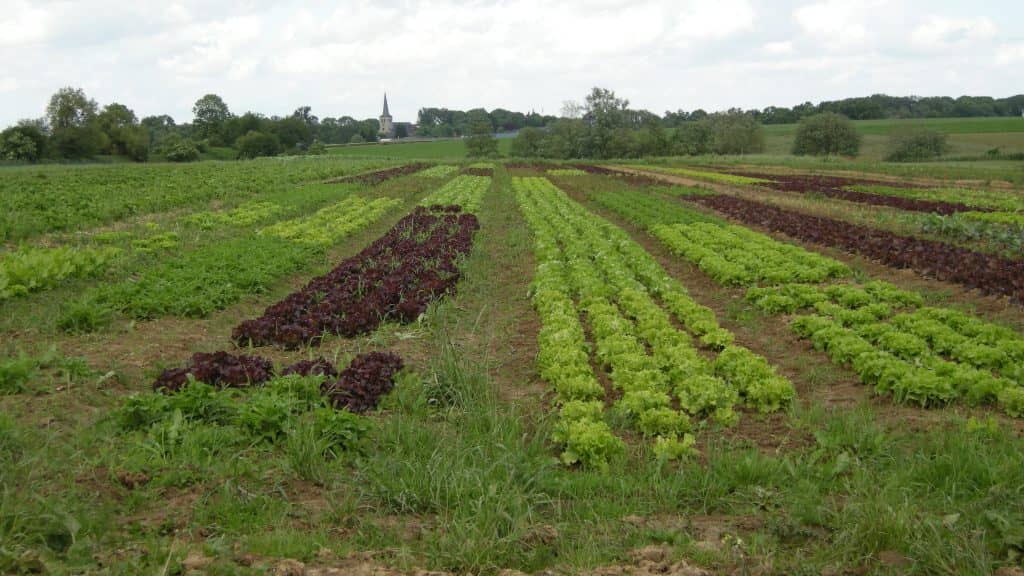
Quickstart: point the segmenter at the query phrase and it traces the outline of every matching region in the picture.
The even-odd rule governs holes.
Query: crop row
[[[664,185],[663,181],[653,177],[635,173],[629,173],[619,170],[606,167],[586,164],[577,164],[569,166],[593,175],[610,176],[618,180],[632,185],[644,187],[649,186],[657,186]]]
[[[243,322],[233,329],[232,338],[240,344],[266,345],[273,344],[288,348],[317,343],[327,333],[351,336],[373,330],[381,323],[390,320],[405,322],[417,319],[432,301],[453,289],[460,276],[458,260],[470,250],[474,232],[480,227],[475,216],[417,207],[383,236],[358,254],[344,261],[326,275],[312,279],[306,286],[267,308],[260,318]]]
[[[332,176],[386,165],[388,161],[339,159],[325,156],[304,158],[283,162],[270,159],[247,162],[200,162],[184,166],[168,164],[120,164],[114,165],[22,167],[6,169],[0,181],[0,241],[25,239],[44,232],[82,229],[132,216],[201,204],[215,200],[222,202],[250,198],[256,194],[292,188],[297,183],[319,181]]]
[[[626,168],[635,169],[639,169],[709,181],[733,185],[744,185],[761,184],[771,182],[768,179],[759,177],[755,178],[736,174],[672,167],[649,165],[638,165],[634,166],[626,166]]]
[[[958,283],[970,289],[976,289],[988,294],[1006,295],[1019,302],[1024,300],[1024,260],[1013,260],[997,255],[982,253],[932,240],[897,235],[892,233],[839,220],[797,213],[766,204],[732,196],[692,196],[689,200],[716,210],[739,221],[783,233],[794,238],[859,254],[896,268],[905,268],[936,279]]]
[[[92,276],[103,272],[121,251],[115,248],[80,248],[68,247],[46,248],[23,247],[0,255],[0,301],[32,292],[53,288],[69,278]]]
[[[264,384],[277,375],[322,376],[326,379],[321,386],[321,393],[330,404],[339,409],[343,408],[356,413],[374,409],[380,398],[393,388],[395,374],[403,368],[403,360],[391,352],[371,352],[357,355],[347,368],[339,373],[330,362],[322,358],[312,361],[301,361],[283,368],[279,373],[275,371],[272,361],[259,356],[245,355],[235,355],[222,351],[211,353],[195,353],[188,364],[182,368],[165,369],[154,382],[153,390],[169,394],[180,392],[196,381],[215,387],[242,388]]]
[[[848,276],[852,273],[847,266],[835,260],[808,251],[796,246],[776,241],[762,234],[734,225],[721,226],[708,223],[664,224],[656,225],[650,229],[651,234],[660,240],[674,253],[695,264],[717,282],[727,285],[749,285],[757,283],[822,282],[832,278]]]
[[[377,221],[385,212],[402,203],[399,200],[385,197],[368,200],[356,195],[352,195],[335,204],[321,209],[311,215],[283,221],[259,230],[258,235],[272,236],[299,243],[324,247],[329,246],[365,227],[369,223]]]
[[[196,226],[204,230],[209,230],[226,226],[249,226],[266,220],[282,212],[282,206],[272,202],[260,201],[258,202],[250,202],[226,211],[202,211],[183,217],[180,221],[184,224]]]
[[[371,186],[374,186],[388,180],[415,173],[425,169],[428,165],[421,163],[410,163],[381,170],[329,179],[325,183],[354,183]]]
[[[447,177],[459,171],[459,167],[455,165],[439,164],[418,172],[418,177],[429,178],[442,178]]]
[[[537,269],[532,287],[532,300],[542,319],[539,341],[538,367],[543,378],[553,386],[560,409],[554,439],[564,447],[563,462],[602,466],[622,447],[605,418],[604,401],[606,391],[592,365],[606,371],[612,386],[623,393],[611,409],[642,434],[655,439],[655,451],[666,458],[684,455],[691,447],[689,416],[711,416],[728,425],[736,420],[734,405],[741,401],[759,411],[773,411],[792,400],[794,388],[761,358],[732,343],[732,334],[719,327],[712,311],[693,302],[682,287],[665,273],[655,260],[620,229],[591,214],[543,178],[513,178],[513,187],[534,236]],[[699,353],[690,334],[677,328],[669,313],[658,304],[658,300],[709,349],[722,350],[713,362]],[[682,411],[672,407],[677,401]]]
[[[420,206],[460,206],[464,212],[473,213],[477,212],[484,195],[489,189],[491,184],[491,178],[487,176],[460,175],[447,183],[437,190],[429,194],[420,202]]]
[[[750,289],[746,298],[767,313],[799,313],[790,325],[797,334],[810,340],[839,364],[850,364],[866,384],[874,385],[878,393],[892,393],[897,400],[915,402],[925,405],[942,404],[961,398],[970,404],[999,404],[1008,414],[1024,416],[1024,338],[1011,329],[987,322],[957,310],[923,307],[921,296],[880,282],[870,282],[860,287],[847,285],[817,286],[794,284],[779,287]]]
[[[1024,196],[1019,191],[999,190],[986,190],[951,188],[928,188],[914,187],[910,188],[894,186],[891,182],[874,184],[856,184],[847,186],[847,190],[886,196],[895,196],[912,199],[960,204],[968,206],[970,210],[986,211],[990,210],[1005,211],[1024,211]]]
[[[741,172],[740,174],[762,180],[758,185],[777,190],[804,194],[811,193],[847,201],[865,204],[891,207],[903,210],[944,214],[973,210],[969,205],[951,199],[939,200],[916,197],[909,197],[909,192],[918,189],[917,185],[905,182],[887,182],[809,174],[770,174],[751,172]],[[878,190],[882,188],[901,191],[901,195],[880,194],[861,190]],[[858,190],[855,186],[865,186]]]
[[[332,212],[336,221],[321,230],[299,217],[286,229],[295,233],[287,239],[268,234],[238,237],[208,245],[142,271],[138,276],[121,282],[100,286],[90,290],[77,302],[68,307],[60,323],[67,329],[86,331],[98,329],[102,325],[90,317],[109,315],[109,311],[118,311],[137,319],[149,319],[171,315],[191,317],[202,317],[235,303],[247,294],[262,292],[279,278],[308,264],[309,260],[326,248],[325,239],[339,240],[341,232],[351,233],[369,226],[383,215],[381,200],[369,202],[361,199],[350,205],[360,207],[352,213]],[[383,199],[389,207],[395,201]]]
[[[582,176],[587,173],[577,168],[551,168],[546,170],[546,174],[553,176]]]
[[[650,195],[634,191],[597,192],[591,195],[595,202],[647,230],[674,253],[697,265],[700,269],[720,283],[728,285],[750,285],[758,283],[817,282],[850,275],[850,269],[840,262],[786,243],[779,242],[767,236],[688,209],[678,204],[665,202]]]

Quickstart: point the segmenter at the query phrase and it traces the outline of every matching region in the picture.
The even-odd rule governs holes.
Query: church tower
[[[386,92],[384,95],[383,112],[379,119],[380,125],[380,134],[386,137],[392,137],[394,133],[394,128],[392,120],[392,117],[389,112]]]

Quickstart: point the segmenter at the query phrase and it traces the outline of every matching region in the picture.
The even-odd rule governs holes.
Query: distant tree
[[[885,160],[895,162],[909,162],[926,160],[939,157],[948,152],[949,148],[946,134],[930,129],[919,127],[903,127],[892,132],[890,136]]]
[[[486,158],[498,156],[498,143],[492,132],[492,128],[489,122],[478,121],[470,127],[470,135],[465,139],[465,143],[467,150],[467,156],[471,158]]]
[[[116,103],[112,103],[104,107],[103,111],[98,114],[96,120],[97,125],[106,137],[107,153],[127,156],[137,161],[146,161],[149,153],[150,135],[147,129],[139,125],[135,113],[126,106]]]
[[[52,95],[46,110],[47,121],[53,130],[85,127],[93,122],[97,114],[98,104],[93,100],[88,98],[81,88],[64,87]]]
[[[208,138],[216,145],[221,145],[225,142],[224,137],[224,128],[231,116],[230,110],[221,97],[215,94],[207,94],[196,101],[193,107],[194,120],[193,125],[196,137],[200,139]]]
[[[356,133],[351,136],[349,140],[349,144],[362,144],[366,142],[365,138],[360,134]]]
[[[581,118],[584,112],[584,106],[576,100],[566,100],[562,102],[561,112],[561,118],[576,119]]]
[[[594,87],[585,99],[583,119],[588,128],[586,147],[586,155],[606,159],[614,154],[610,144],[613,135],[616,130],[627,126],[627,120],[628,100],[618,98],[612,90]]]
[[[825,112],[802,119],[797,130],[792,150],[794,155],[833,155],[856,156],[862,139],[850,119],[843,115],[830,112]]]
[[[587,132],[587,127],[584,121],[580,119],[560,119],[550,125],[547,134],[539,146],[541,157],[559,159],[572,159],[584,157],[584,149]]]
[[[717,154],[746,154],[762,152],[764,148],[764,138],[762,126],[750,114],[734,111],[723,113],[717,113],[709,118],[711,137],[711,150]]]
[[[235,142],[235,147],[238,151],[240,158],[250,159],[263,156],[275,156],[281,152],[281,143],[276,135],[269,133],[252,131],[241,137]]]
[[[671,148],[667,132],[658,118],[655,117],[648,120],[644,127],[636,133],[636,145],[635,152],[638,157],[650,157],[667,155]]]
[[[397,139],[404,138],[408,137],[408,132],[407,125],[403,123],[395,124],[395,138]]]
[[[296,116],[289,117],[268,122],[268,131],[272,134],[276,135],[281,145],[286,149],[292,149],[298,147],[304,147],[312,142],[313,135],[311,130],[308,125],[300,118]]]
[[[510,150],[510,155],[516,157],[535,158],[541,156],[541,147],[544,137],[544,132],[537,128],[527,127],[521,129],[511,143]]]
[[[159,149],[159,150],[169,162],[190,162],[200,160],[200,152],[193,141],[186,139],[175,133],[172,133],[164,140]]]
[[[46,109],[46,115],[51,131],[52,148],[63,158],[87,158],[99,153],[105,144],[105,137],[95,124],[97,113],[97,103],[86,96],[83,90],[65,86],[52,96]]]
[[[702,155],[711,153],[711,125],[708,119],[696,122],[689,122],[679,125],[675,130],[670,143],[672,154],[681,155]]]
[[[316,141],[311,144],[307,150],[307,153],[311,155],[321,155],[326,154],[327,150],[325,144],[319,141]]]
[[[36,162],[41,158],[45,149],[46,136],[38,126],[30,123],[19,123],[4,130],[0,135],[0,159],[28,162]]]

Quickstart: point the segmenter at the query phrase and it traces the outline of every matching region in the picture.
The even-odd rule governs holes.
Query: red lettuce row
[[[349,337],[371,331],[387,320],[406,322],[417,319],[432,301],[453,290],[460,276],[457,260],[470,251],[474,232],[480,227],[474,215],[460,213],[457,206],[442,207],[418,208],[401,220],[386,234],[355,256],[344,261],[326,275],[312,279],[306,286],[267,308],[260,318],[244,321],[233,329],[232,338],[240,345],[277,345],[287,348],[314,345],[327,333]]]
[[[573,164],[566,167],[575,168],[591,174],[610,176],[622,181],[626,182],[631,185],[643,187],[650,186],[665,186],[667,183],[656,178],[639,174],[624,172],[599,166],[583,164]]]
[[[688,200],[711,208],[741,222],[780,232],[794,238],[859,254],[895,268],[908,269],[939,280],[953,282],[984,293],[1008,296],[1018,303],[1024,302],[1024,260],[1012,260],[998,255],[982,253],[932,240],[903,236],[835,219],[813,216],[785,210],[763,203],[726,195],[688,197]]]
[[[337,381],[325,381],[321,386],[321,392],[336,409],[345,408],[352,412],[360,413],[376,408],[380,397],[390,392],[394,386],[394,375],[403,368],[403,360],[398,356],[389,352],[371,352],[357,356],[341,374]]]
[[[365,173],[347,176],[332,179],[325,181],[328,183],[355,183],[372,186],[388,180],[417,172],[429,166],[423,163],[412,163],[391,168]]]
[[[323,358],[298,362],[283,369],[281,375],[296,374],[304,376],[323,375],[327,377],[321,386],[321,393],[333,407],[354,412],[364,412],[376,408],[380,398],[394,388],[394,377],[404,366],[403,360],[392,352],[370,352],[356,356],[347,368],[339,374],[334,366]],[[186,367],[165,370],[154,384],[154,389],[166,393],[178,392],[188,384],[190,375],[194,380],[221,387],[242,387],[261,384],[269,380],[274,373],[272,362],[259,356],[235,355],[220,351],[212,353],[196,353]]]
[[[189,381],[189,376],[198,381],[221,387],[242,387],[265,382],[273,375],[273,364],[268,360],[259,356],[241,355],[233,355],[223,351],[209,353],[198,352],[193,355],[189,364],[181,368],[164,370],[154,383],[154,389],[175,392],[184,387]]]
[[[849,178],[809,174],[778,174],[736,170],[728,172],[737,175],[767,180],[757,185],[783,191],[805,193],[819,193],[825,196],[858,203],[892,207],[903,210],[923,212],[932,212],[944,215],[952,214],[957,212],[987,210],[969,206],[960,203],[908,198],[863,192],[846,190],[846,186],[859,185],[875,185],[896,188],[921,188],[921,186],[910,182],[885,181],[857,178]]]

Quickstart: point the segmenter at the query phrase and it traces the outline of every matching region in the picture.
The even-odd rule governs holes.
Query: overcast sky
[[[420,106],[504,108],[557,114],[564,99],[581,99],[592,86],[610,87],[637,107],[654,111],[764,107],[885,92],[896,95],[1009,95],[1024,92],[1024,1],[827,0],[823,1],[701,0],[584,0],[573,2],[551,0],[447,2],[434,0],[309,2],[278,0],[161,2],[0,0],[0,126],[43,114],[48,97],[61,86],[79,86],[102,105],[117,101],[134,109],[139,116],[168,113],[179,122],[190,121],[193,101],[210,91],[223,97],[232,111],[284,115],[305,104],[319,116],[377,117],[385,89],[396,120],[413,121]]]

